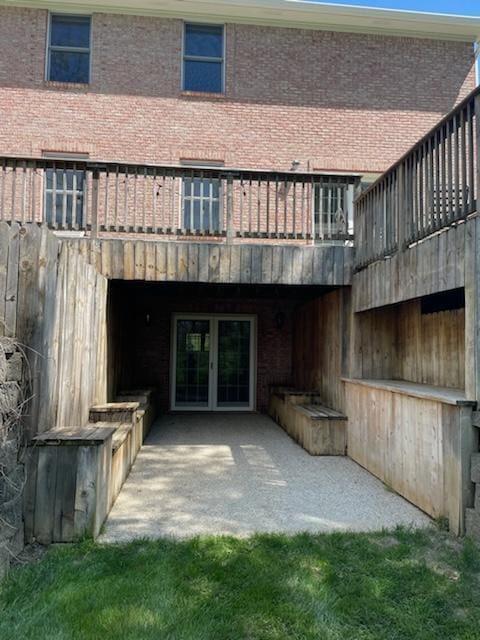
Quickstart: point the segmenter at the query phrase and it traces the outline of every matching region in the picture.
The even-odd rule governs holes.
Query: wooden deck
[[[188,282],[232,284],[265,284],[343,286],[352,284],[353,247],[338,245],[323,245],[300,246],[248,244],[217,244],[209,242],[145,240],[80,239],[68,241],[79,245],[81,253],[86,256],[101,274],[110,279],[167,282]]]

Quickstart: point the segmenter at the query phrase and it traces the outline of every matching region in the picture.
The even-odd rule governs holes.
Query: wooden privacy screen
[[[76,243],[60,241],[47,229],[34,224],[0,223],[0,320],[0,335],[15,336],[25,347],[29,360],[32,383],[32,399],[28,414],[28,424],[30,436],[60,426],[80,426],[86,423],[90,405],[106,401],[106,321],[107,281],[80,253]]]

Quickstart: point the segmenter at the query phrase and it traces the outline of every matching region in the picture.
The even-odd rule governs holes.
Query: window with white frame
[[[52,167],[45,170],[44,209],[45,220],[48,226],[62,229],[81,228],[83,219],[84,211],[86,180],[86,172],[81,170]]]
[[[199,92],[224,93],[224,29],[222,25],[211,25],[187,23],[184,27],[183,68],[183,90]]]
[[[188,230],[211,231],[216,232],[220,230],[221,198],[221,190],[220,179],[216,178],[207,178],[197,177],[189,178],[183,178],[182,207],[183,228]]]
[[[353,193],[354,185],[352,184],[337,182],[323,182],[314,184],[314,222],[315,238],[319,239],[328,238],[333,238],[344,235],[353,231],[352,227],[353,215]]]
[[[91,30],[91,16],[81,16],[62,14],[50,14],[49,36],[47,62],[47,80],[60,82],[88,84],[90,80]]]

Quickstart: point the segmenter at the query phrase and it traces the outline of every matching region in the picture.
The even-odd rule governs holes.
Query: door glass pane
[[[184,320],[177,320],[176,365],[176,377],[175,400],[176,405],[197,406],[208,406],[209,394],[210,331],[210,322],[206,320]]]
[[[247,320],[220,320],[218,324],[218,376],[217,403],[219,407],[248,407],[250,403],[250,345],[251,323]]]

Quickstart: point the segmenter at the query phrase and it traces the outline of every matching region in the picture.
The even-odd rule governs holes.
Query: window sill
[[[44,80],[43,85],[47,88],[68,89],[77,90],[81,90],[85,91],[89,89],[91,85],[87,83],[83,83],[63,82],[56,81]]]
[[[181,97],[188,98],[196,99],[215,100],[226,100],[226,93],[221,93],[189,91],[183,90],[181,93]]]

